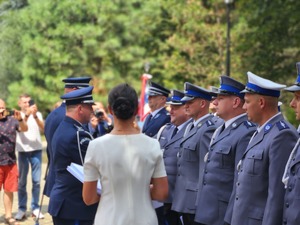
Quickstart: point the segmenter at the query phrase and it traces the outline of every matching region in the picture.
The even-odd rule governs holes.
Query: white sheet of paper
[[[67,168],[68,171],[77,179],[81,182],[83,183],[84,181],[84,177],[83,166],[75,163],[71,163]],[[98,180],[97,187],[97,193],[100,194],[101,194],[101,190],[102,188],[100,182],[100,180]]]

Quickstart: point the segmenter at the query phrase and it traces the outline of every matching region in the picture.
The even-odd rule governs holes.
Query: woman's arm
[[[152,178],[151,181],[151,186],[150,190],[151,198],[154,200],[162,201],[166,199],[168,196],[168,182],[167,177],[162,177],[158,178]]]
[[[88,182],[86,180],[83,184],[83,189],[82,193],[83,201],[84,201],[86,205],[91,205],[96,203],[100,201],[100,195],[97,194],[97,181],[92,181]]]

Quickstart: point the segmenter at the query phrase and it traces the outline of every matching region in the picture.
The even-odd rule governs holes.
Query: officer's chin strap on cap
[[[84,132],[88,134],[91,138],[92,140],[94,139],[92,135],[88,132],[82,129],[82,128],[75,125],[75,128],[76,126],[78,130],[77,131],[77,139],[78,149],[80,157],[82,164],[83,166],[84,162],[82,155],[81,149],[79,136],[79,132]]]

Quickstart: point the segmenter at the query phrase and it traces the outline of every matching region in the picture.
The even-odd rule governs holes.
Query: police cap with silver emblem
[[[184,85],[184,92],[185,96],[180,100],[185,101],[189,101],[194,99],[195,98],[201,98],[210,101],[212,100],[212,96],[213,94],[212,92],[208,90],[192,84],[187,82]]]
[[[155,96],[162,95],[168,97],[169,93],[170,95],[170,90],[169,90],[158,84],[151,81],[149,82],[149,86],[148,95],[151,96]]]
[[[275,97],[279,97],[280,95],[280,90],[286,87],[286,85],[276,83],[267,79],[262,78],[256,75],[251,72],[247,72],[248,78],[248,82],[246,85],[245,90],[244,90],[240,93],[254,93],[256,94],[270,96]]]
[[[62,80],[65,84],[65,88],[79,88],[88,87],[89,85],[89,83],[91,79],[91,77],[68,77],[70,78],[66,78]]]
[[[88,86],[90,87],[87,87],[75,90],[66,94],[62,96],[61,95],[61,99],[65,100],[66,104],[67,105],[71,105],[84,104],[82,103],[89,104],[94,104],[94,102],[92,94],[93,86]]]
[[[295,84],[291,86],[284,89],[284,90],[292,92],[300,91],[300,62],[298,62],[296,63],[297,73],[297,79],[295,83],[293,83]]]
[[[180,100],[184,97],[184,93],[182,91],[176,90],[172,90],[171,92],[171,96],[169,100],[165,103],[167,104],[174,105],[184,105],[185,103],[185,101]]]
[[[220,76],[220,86],[218,89],[217,94],[224,95],[235,95],[241,98],[244,98],[244,93],[240,93],[245,89],[245,85],[241,83],[230,77],[226,76]]]

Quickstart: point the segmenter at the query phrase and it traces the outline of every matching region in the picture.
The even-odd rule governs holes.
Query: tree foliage
[[[144,72],[143,67],[144,63],[149,62],[151,66],[150,72],[154,80],[163,84],[169,88],[183,89],[183,83],[187,81],[206,87],[210,85],[218,85],[218,76],[225,73],[226,49],[226,6],[223,0],[163,0],[144,1],[140,0],[72,0],[14,0],[6,1],[0,0],[0,72],[1,98],[8,98],[9,105],[16,106],[16,99],[20,93],[27,92],[37,101],[42,112],[49,108],[58,100],[63,88],[62,79],[68,76],[92,75],[96,99],[104,101],[110,88],[121,82],[130,82],[138,91],[140,87],[140,75]],[[231,7],[231,76],[245,82],[247,70],[275,81],[291,84],[295,77],[295,63],[299,57],[299,16],[296,11],[300,2],[293,0],[286,1],[280,0],[249,1],[245,0],[237,0]],[[283,100],[286,104],[289,97],[284,96]]]

